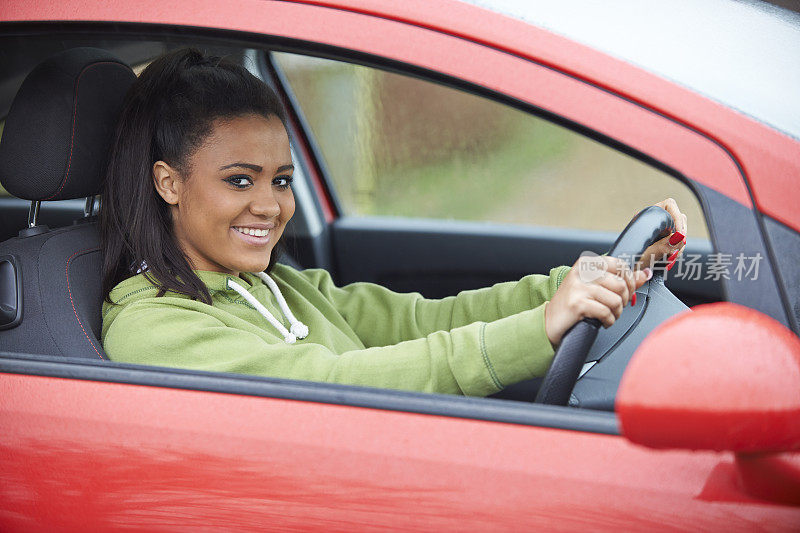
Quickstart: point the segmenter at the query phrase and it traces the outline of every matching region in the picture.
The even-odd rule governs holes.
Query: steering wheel
[[[579,377],[581,369],[601,327],[601,323],[595,319],[583,319],[574,325],[564,334],[536,396],[535,403],[567,406],[571,393]],[[675,231],[675,224],[670,214],[660,207],[650,206],[638,213],[629,223],[619,236],[609,251],[609,256],[627,259],[631,268],[635,257],[639,257],[649,246]]]

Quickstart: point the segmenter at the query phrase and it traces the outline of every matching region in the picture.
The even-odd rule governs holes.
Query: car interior
[[[11,38],[4,48],[0,85],[0,118],[4,123],[0,145],[0,182],[9,195],[0,199],[0,344],[4,351],[99,360],[107,360],[99,340],[101,321],[100,269],[101,265],[97,223],[104,158],[108,151],[122,99],[141,65],[177,43],[146,41],[92,41],[44,39],[34,42]],[[417,291],[428,297],[443,297],[463,290],[517,278],[529,272],[546,272],[548,266],[572,263],[582,250],[607,251],[617,235],[611,234],[586,234],[571,230],[487,227],[472,223],[430,224],[414,220],[400,221],[340,217],[329,223],[314,214],[320,202],[301,178],[298,185],[298,214],[284,237],[286,246],[281,261],[300,267],[328,268],[337,282],[372,281],[399,291]],[[642,303],[636,313],[627,313],[616,328],[601,332],[581,375],[592,369],[576,386],[570,405],[613,411],[614,390],[634,348],[655,325],[690,305],[722,299],[719,283],[711,281],[682,285],[679,279],[668,290],[663,281],[648,284],[650,306]],[[536,380],[501,392],[498,398],[531,400],[540,383]],[[280,84],[280,71],[262,65],[267,83]],[[491,250],[475,260],[474,245],[477,235]],[[236,54],[245,62],[250,51],[219,49],[222,54]],[[705,255],[712,250],[701,242],[697,250]],[[609,357],[613,351],[627,354],[623,357]],[[260,54],[261,61],[269,62],[269,54]],[[300,172],[310,162],[300,160]]]

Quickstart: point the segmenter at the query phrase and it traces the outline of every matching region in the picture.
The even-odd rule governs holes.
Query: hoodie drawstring
[[[290,330],[287,330],[282,323],[277,320],[262,304],[243,287],[230,278],[227,279],[227,286],[235,291],[249,303],[274,327],[283,335],[285,343],[294,344],[298,338],[302,339],[308,336],[309,331],[308,327],[296,318],[290,310],[286,301],[275,282],[264,272],[255,273],[269,288],[275,297],[281,310],[285,317],[290,323]]]

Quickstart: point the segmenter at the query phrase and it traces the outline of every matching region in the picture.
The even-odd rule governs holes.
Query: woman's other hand
[[[676,259],[680,254],[686,244],[687,226],[687,216],[681,212],[675,200],[670,197],[654,205],[664,209],[671,215],[675,223],[676,231],[660,240],[654,243],[646,249],[639,260],[636,264],[636,269],[641,269],[647,267],[652,268],[655,262],[665,260],[668,262],[667,269],[671,269]]]
[[[621,314],[624,306],[629,302],[635,305],[635,290],[652,277],[652,270],[646,268],[640,271],[632,272],[626,262],[613,257],[599,256],[581,256],[564,279],[545,309],[545,333],[553,346],[560,344],[564,333],[573,325],[583,318],[596,318],[606,327],[610,327]]]

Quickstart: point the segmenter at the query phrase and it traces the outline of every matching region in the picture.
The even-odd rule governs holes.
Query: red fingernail
[[[667,261],[674,262],[675,259],[679,253],[679,250],[675,250],[667,259]]]
[[[686,244],[686,238],[684,238],[683,243],[685,246]]]
[[[634,306],[636,305],[636,294],[635,292],[632,296],[631,301],[631,305]]]
[[[675,261],[673,260],[674,261],[670,262],[666,268],[667,271],[671,270],[674,266],[675,265]]]
[[[677,244],[682,241],[685,237],[682,233],[678,232],[676,232],[670,237],[669,242],[669,244],[673,246]]]

